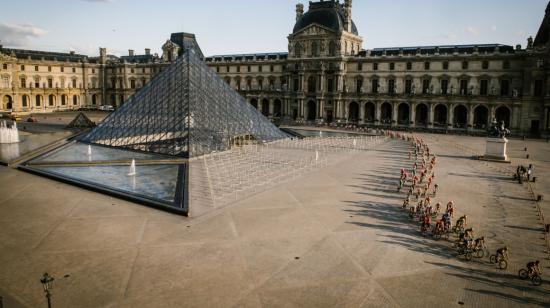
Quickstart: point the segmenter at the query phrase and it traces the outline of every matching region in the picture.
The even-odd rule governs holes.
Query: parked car
[[[103,105],[99,107],[99,110],[104,111],[113,111],[115,110],[113,106],[111,105]]]

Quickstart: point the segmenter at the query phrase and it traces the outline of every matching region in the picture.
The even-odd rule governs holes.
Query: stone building
[[[310,2],[308,12],[300,3],[296,7],[296,22],[292,33],[288,37],[288,53],[247,54],[214,56],[206,58],[207,63],[214,69],[232,86],[237,89],[266,116],[321,123],[355,123],[361,125],[462,131],[472,133],[485,131],[488,124],[494,119],[505,122],[515,133],[548,134],[550,121],[549,66],[550,4],[535,40],[529,39],[526,49],[498,44],[406,47],[363,49],[363,41],[352,19],[352,0],[336,1]]]
[[[364,49],[363,40],[352,18],[352,0],[309,2],[308,12],[300,3],[296,7],[296,21],[292,32],[288,37],[288,52],[212,56],[205,58],[206,63],[266,116],[279,120],[315,123],[352,123],[360,125],[481,133],[493,119],[504,121],[516,134],[550,135],[550,41],[550,3],[536,39],[528,39],[527,47],[493,44],[404,47]],[[45,112],[103,105],[119,106],[185,50],[191,48],[204,57],[193,34],[175,32],[162,46],[163,56],[152,55],[148,49],[143,55],[135,55],[131,49],[127,56],[119,57],[108,55],[105,49],[100,49],[100,57],[0,48],[0,112],[11,111],[20,113]]]
[[[145,49],[145,53],[141,55],[135,54],[134,50],[129,50],[128,55],[119,57],[107,54],[107,49],[99,48],[100,53],[99,57],[90,57],[73,53],[59,53],[5,48],[0,45],[0,112],[11,112],[20,114],[39,113],[87,108],[96,108],[102,105],[119,106],[127,99],[146,84],[175,58],[182,54],[183,50],[187,48],[192,48],[203,58],[202,52],[196,42],[194,35],[185,33],[174,33],[171,38],[163,46],[164,53],[162,57],[151,54],[150,49]]]

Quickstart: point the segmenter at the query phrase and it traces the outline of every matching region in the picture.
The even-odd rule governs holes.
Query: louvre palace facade
[[[193,34],[174,33],[162,47],[163,55],[152,55],[147,49],[143,55],[136,55],[131,49],[127,56],[117,57],[108,55],[105,49],[100,49],[100,57],[4,48],[0,46],[0,112],[12,111],[17,113],[46,112],[104,105],[119,106],[188,48],[195,50],[209,66],[265,115],[279,121],[318,124],[354,124],[375,127],[439,130],[473,133],[482,133],[493,119],[504,122],[515,134],[550,135],[550,3],[535,39],[529,38],[526,47],[492,44],[404,47],[364,49],[363,40],[352,18],[352,1],[329,0],[309,3],[307,12],[302,4],[296,5],[296,21],[292,32],[288,37],[288,51],[257,54],[224,55],[204,57]]]

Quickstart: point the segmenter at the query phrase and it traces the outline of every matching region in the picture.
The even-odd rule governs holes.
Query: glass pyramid
[[[24,163],[20,168],[35,173],[121,197],[187,215],[190,207],[190,183],[204,181],[201,168],[190,173],[192,159],[216,151],[228,150],[239,140],[246,139],[258,142],[270,142],[288,137],[213,72],[192,50],[188,50],[172,64],[166,68],[116,111],[111,114],[100,124],[82,137],[69,141],[64,145]],[[201,184],[193,186],[193,193],[198,195],[210,193],[207,191],[197,191],[196,187],[202,188]]]
[[[82,142],[181,157],[196,157],[216,151],[228,150],[233,138],[245,136],[250,136],[258,141],[267,142],[288,137],[237,93],[198,57],[192,50],[189,50],[168,67],[121,107],[104,120],[100,125],[81,139]]]

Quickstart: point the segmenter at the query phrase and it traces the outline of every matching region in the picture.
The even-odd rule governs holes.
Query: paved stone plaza
[[[483,155],[484,138],[437,135],[422,135],[439,158],[435,182],[441,186],[435,202],[455,201],[459,216],[466,213],[477,235],[485,235],[492,252],[506,243],[510,249],[510,266],[503,272],[483,258],[469,262],[455,255],[450,242],[421,237],[416,223],[400,208],[404,195],[395,192],[400,168],[413,165],[407,158],[408,145],[395,139],[371,151],[363,151],[344,160],[239,202],[195,218],[186,218],[144,207],[4,167],[0,167],[0,218],[3,230],[0,236],[0,296],[4,296],[4,307],[38,307],[46,303],[39,279],[45,270],[54,276],[53,307],[448,307],[514,307],[550,305],[550,283],[546,275],[542,286],[535,287],[517,278],[517,271],[530,260],[541,259],[543,274],[550,274],[550,264],[536,205],[527,187],[511,180],[511,175],[518,163],[534,163],[537,180],[532,186],[537,192],[550,196],[550,167],[549,144],[544,142],[512,140],[510,144],[511,165],[478,161],[471,158],[474,154]],[[548,201],[540,204],[550,216]],[[525,144],[532,159],[525,161]]]

